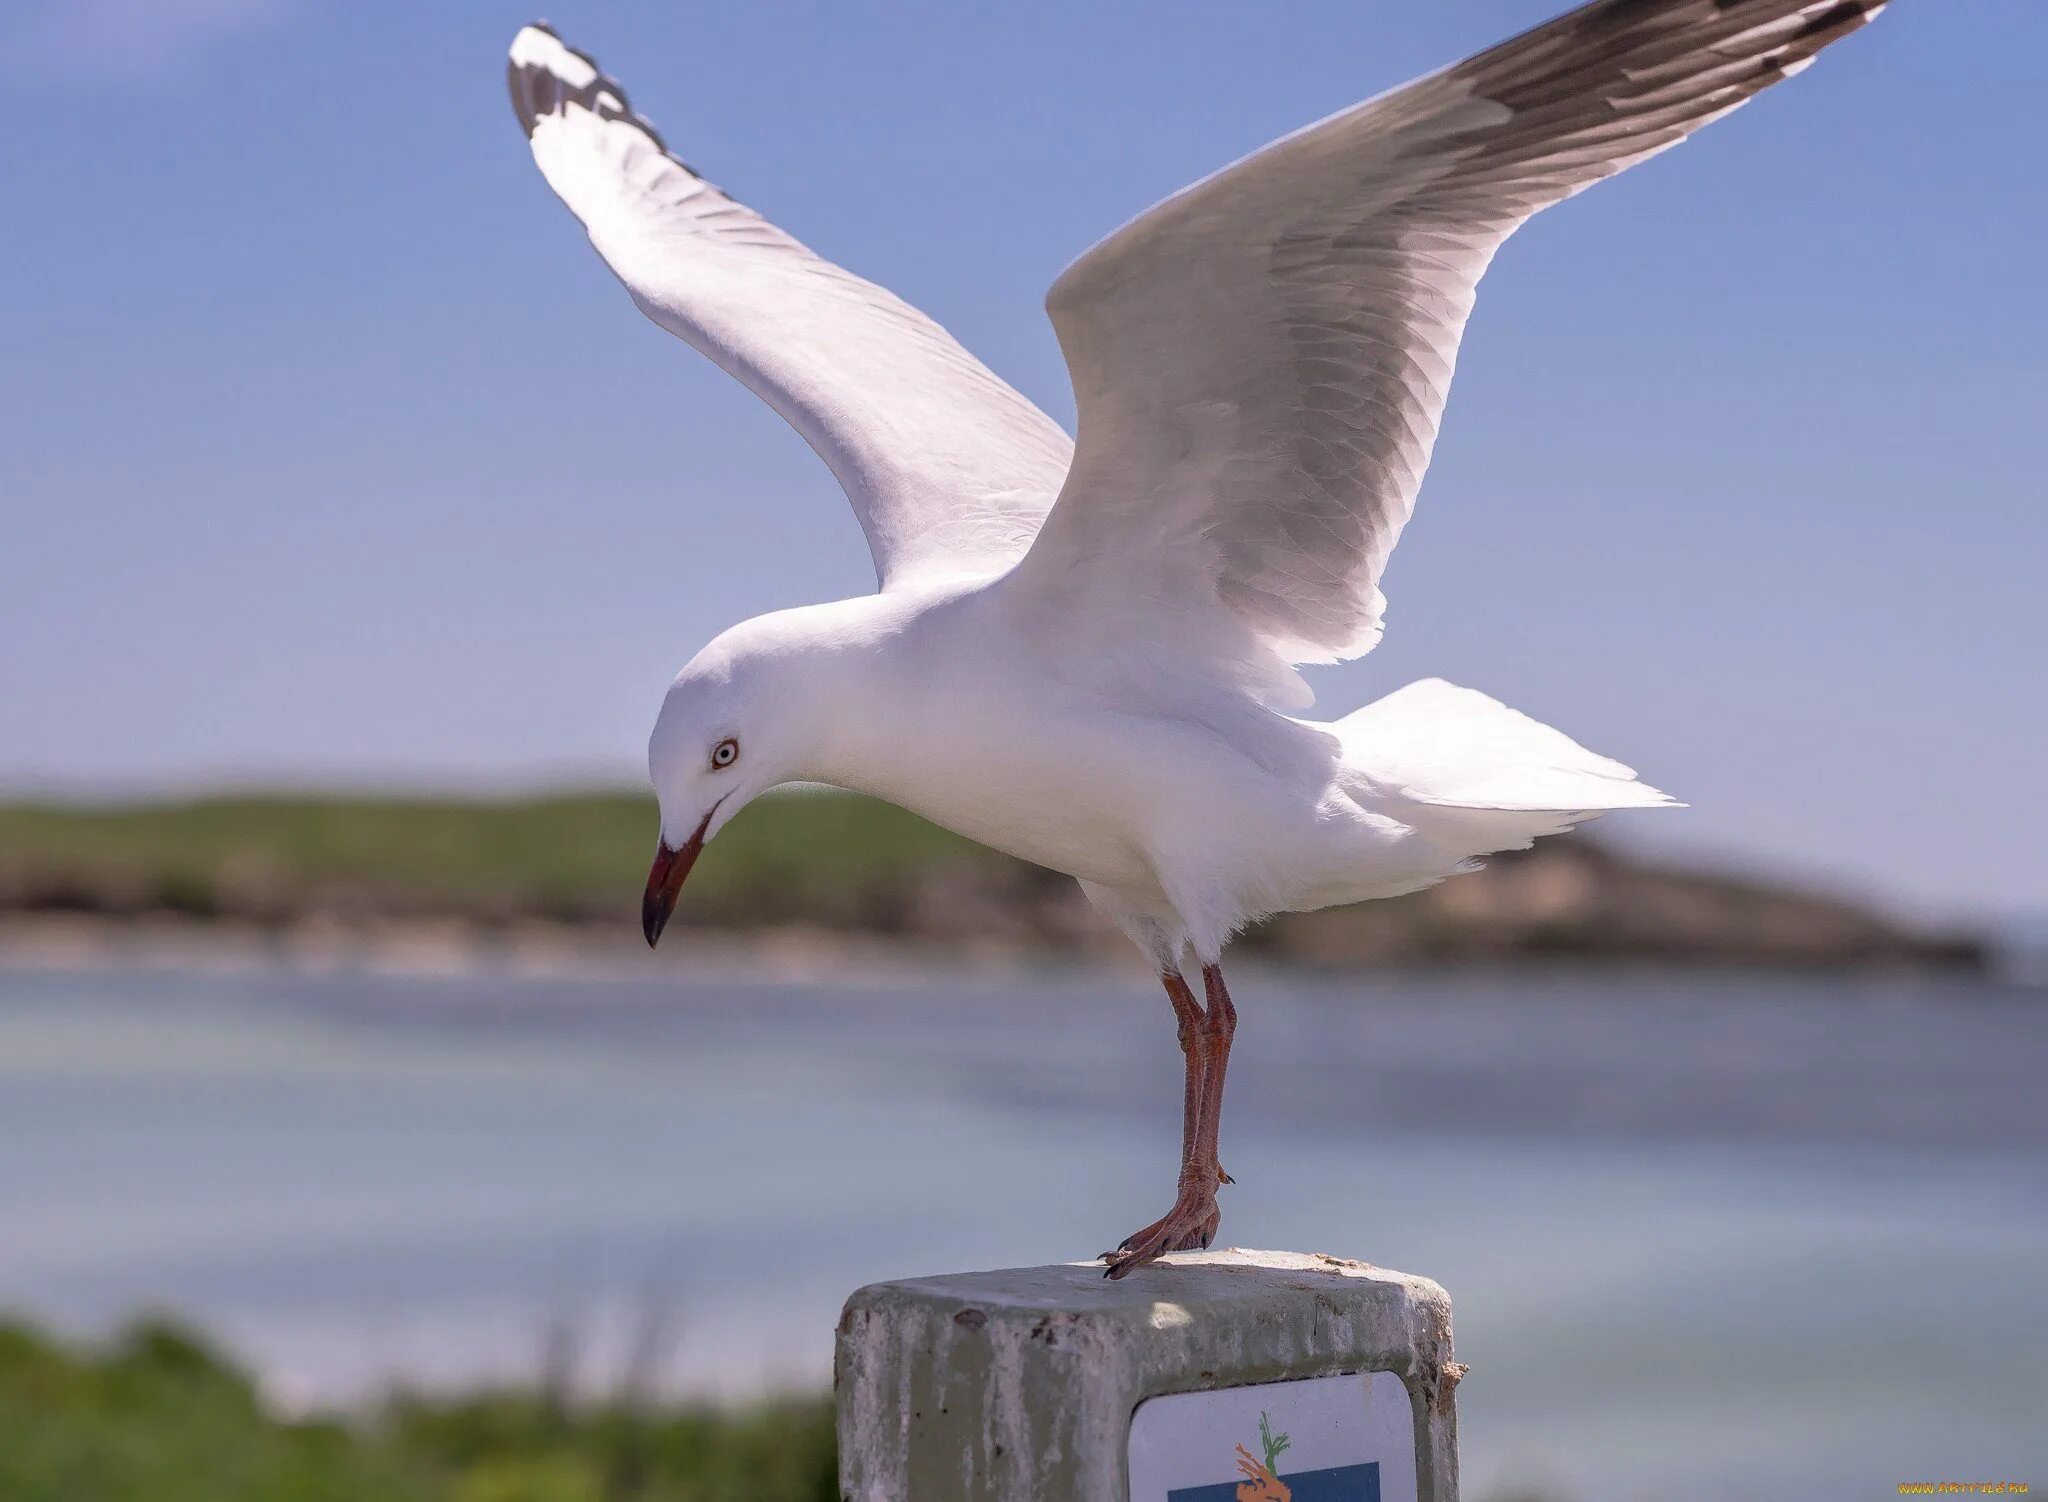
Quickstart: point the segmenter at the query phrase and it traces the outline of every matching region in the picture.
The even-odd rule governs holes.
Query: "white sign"
[[[1134,1412],[1130,1434],[1130,1502],[1417,1502],[1418,1475],[1414,1447],[1413,1412],[1407,1390],[1395,1374],[1378,1372],[1161,1396],[1142,1402]]]

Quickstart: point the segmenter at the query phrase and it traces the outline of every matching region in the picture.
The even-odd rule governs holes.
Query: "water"
[[[386,1385],[534,1375],[550,1340],[592,1385],[614,1380],[635,1342],[672,1328],[671,1385],[730,1394],[827,1381],[831,1326],[845,1292],[877,1277],[1085,1257],[1165,1208],[1177,1146],[1179,1061],[1166,1002],[1141,978],[1072,973],[771,979],[677,967],[672,978],[0,970],[0,1303],[71,1330],[96,1331],[145,1304],[174,1308],[230,1342],[291,1403],[340,1399]],[[1467,1495],[1527,1484],[1585,1499],[1890,1496],[1899,1480],[2048,1480],[2048,1112],[2048,1007],[2040,994],[1952,980],[1543,973],[1314,980],[1246,969],[1236,978],[1242,1021],[1225,1133],[1225,1241],[1345,1254],[1438,1277],[1456,1300]]]

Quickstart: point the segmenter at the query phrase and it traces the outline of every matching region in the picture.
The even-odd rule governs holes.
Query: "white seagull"
[[[1077,441],[906,302],[832,264],[718,189],[673,155],[615,82],[543,24],[522,28],[510,48],[510,94],[540,170],[641,309],[770,403],[832,468],[867,534],[879,592],[771,613],[726,630],[685,665],[666,693],[648,748],[661,825],[642,916],[653,944],[699,851],[754,796],[792,780],[834,785],[882,798],[1012,855],[1066,873],[1146,954],[1172,1002],[1186,1065],[1179,1191],[1168,1213],[1103,1255],[1113,1278],[1173,1250],[1209,1246],[1218,1225],[1218,1122],[1236,1015],[1219,964],[1229,937],[1259,916],[1408,893],[1611,809],[1672,805],[1631,771],[1478,692],[1426,679],[1332,722],[1291,717],[1311,699],[1295,667],[1362,655],[1382,634],[1381,578],[1429,463],[1475,288],[1501,242],[1536,212],[1673,145],[1809,62],[1880,12],[1884,0],[1599,0],[1475,57],[1307,127],[1165,200],[1081,256],[1046,300],[1078,397]]]

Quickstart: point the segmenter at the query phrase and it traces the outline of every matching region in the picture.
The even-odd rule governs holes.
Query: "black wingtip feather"
[[[577,86],[543,65],[508,58],[507,83],[514,110],[525,134],[531,138],[542,116],[560,113],[572,104],[602,118],[627,124],[642,134],[664,156],[701,181],[703,175],[672,151],[651,121],[633,110],[626,88],[604,70],[593,56],[567,43],[548,21],[536,20],[525,28],[543,33],[592,71],[592,80]]]

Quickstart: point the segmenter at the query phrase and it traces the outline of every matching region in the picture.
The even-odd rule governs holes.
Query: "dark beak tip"
[[[650,949],[655,948],[666,924],[668,914],[658,893],[650,890],[643,902],[642,919],[642,930]]]
[[[675,908],[680,890],[702,846],[704,826],[700,826],[698,833],[680,849],[671,848],[665,841],[660,843],[650,873],[642,904],[642,930],[650,949],[655,948]],[[708,827],[709,815],[703,823]]]

